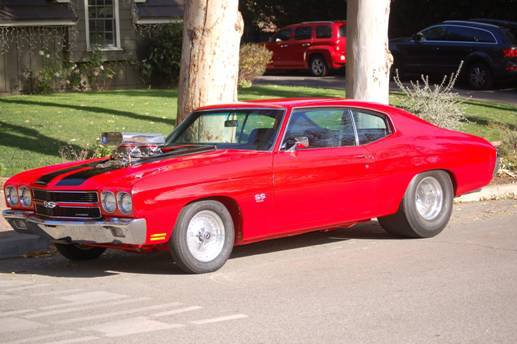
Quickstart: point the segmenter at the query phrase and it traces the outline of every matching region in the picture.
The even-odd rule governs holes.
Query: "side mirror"
[[[291,152],[296,152],[294,151],[305,149],[309,147],[309,141],[308,137],[302,136],[304,137],[295,137],[294,139],[290,139],[293,141],[291,147],[286,151]]]
[[[414,35],[413,34],[413,39],[418,42],[423,41],[425,37],[424,36],[422,32],[419,32]]]

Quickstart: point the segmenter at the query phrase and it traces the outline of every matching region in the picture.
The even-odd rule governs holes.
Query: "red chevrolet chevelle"
[[[61,254],[70,259],[80,260],[97,258],[108,248],[139,252],[169,249],[179,267],[187,272],[200,273],[214,271],[223,265],[236,245],[323,229],[347,227],[359,222],[377,218],[386,231],[397,236],[423,238],[435,236],[446,226],[450,217],[454,197],[479,189],[490,182],[496,167],[497,154],[493,146],[482,138],[437,127],[397,108],[377,104],[337,99],[279,99],[206,107],[195,111],[167,137],[142,134],[105,133],[101,139],[106,143],[118,143],[111,157],[45,167],[23,172],[10,178],[5,185],[6,202],[10,208],[2,213],[15,230],[21,233],[34,233],[51,238]]]

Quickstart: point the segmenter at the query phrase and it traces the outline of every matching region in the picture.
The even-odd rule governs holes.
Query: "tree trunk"
[[[347,0],[347,52],[346,79],[346,92],[347,98],[371,101],[387,104],[389,103],[389,72],[393,60],[388,45],[388,28],[390,8],[390,0]]]
[[[239,67],[239,53],[240,41],[243,30],[243,20],[238,8],[238,0],[186,0],[184,11],[184,26],[178,100],[178,110],[177,123],[181,122],[191,111],[201,106],[220,103],[233,102],[237,100],[237,87]]]

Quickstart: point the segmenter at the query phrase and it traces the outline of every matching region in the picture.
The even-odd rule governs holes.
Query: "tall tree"
[[[389,72],[393,60],[388,47],[388,28],[390,8],[390,0],[347,0],[347,43],[346,90],[348,98],[372,101],[387,104],[389,100]]]
[[[239,65],[239,49],[243,28],[243,20],[238,8],[238,0],[186,0],[184,11],[184,25],[179,86],[177,123],[181,122],[193,109],[201,106],[225,102],[233,102],[237,100],[237,88]]]

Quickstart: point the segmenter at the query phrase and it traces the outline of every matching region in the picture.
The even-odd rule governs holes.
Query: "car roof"
[[[454,24],[468,26],[479,28],[490,29],[499,28],[499,26],[490,23],[480,22],[468,20],[447,20],[440,23],[443,24]]]
[[[474,18],[469,20],[472,21],[480,23],[485,23],[492,24],[505,27],[511,27],[513,28],[517,27],[517,22],[513,21],[496,19],[482,18]]]
[[[315,97],[313,98],[284,98],[264,99],[252,100],[240,102],[207,106],[197,109],[197,111],[215,110],[219,109],[238,108],[258,108],[289,109],[301,107],[317,107],[321,106],[325,107],[340,106],[346,106],[361,107],[383,111],[390,107],[385,105],[376,103],[340,98],[333,98],[329,97],[325,98],[321,97]]]

